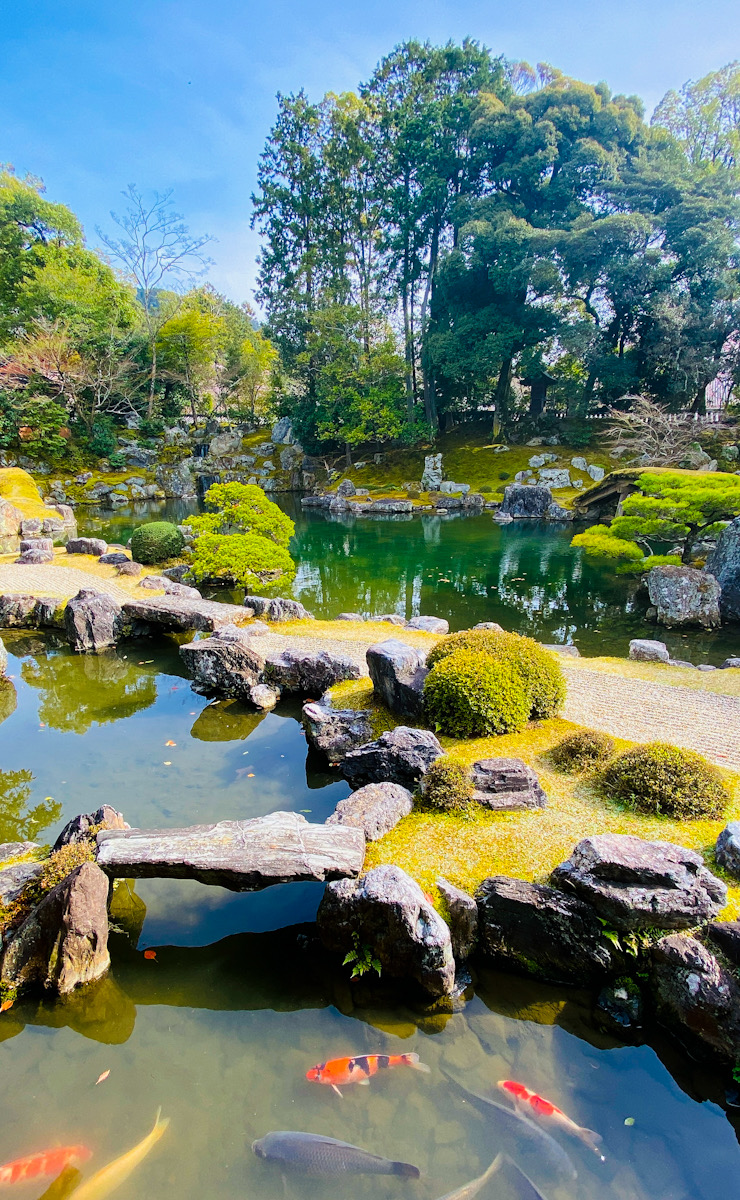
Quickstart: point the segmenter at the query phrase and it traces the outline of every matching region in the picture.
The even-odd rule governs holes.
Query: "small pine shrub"
[[[731,797],[718,770],[698,754],[668,744],[652,743],[634,748],[619,756],[603,770],[601,777],[602,786],[609,796],[643,813],[692,819],[721,817]]]
[[[463,812],[469,807],[473,793],[473,786],[470,773],[465,767],[446,756],[436,760],[429,768],[422,780],[421,791],[424,801],[430,808],[443,812]]]
[[[450,736],[462,738],[506,733],[520,729],[526,724],[531,705],[530,696],[519,674],[508,663],[495,661],[487,655],[462,649],[441,659],[432,667],[424,683],[424,706],[427,717],[434,726]]]
[[[538,718],[554,717],[564,702],[566,693],[565,679],[560,664],[555,657],[532,639],[512,633],[483,630],[468,630],[450,635],[440,640],[428,655],[427,664],[430,668],[447,656],[463,649],[486,655],[498,662],[507,663],[519,674],[531,698],[531,716]]]
[[[590,769],[609,760],[614,755],[614,740],[606,734],[593,730],[584,730],[565,737],[550,750],[549,758],[557,769],[569,773],[573,773]]]
[[[484,484],[478,489],[481,494],[489,494],[493,492],[493,487],[489,484]]]
[[[506,480],[510,478],[510,473],[506,471],[500,471],[498,477],[502,481]]]
[[[179,555],[184,545],[184,538],[176,526],[168,522],[160,521],[140,526],[133,531],[131,539],[131,551],[133,560],[145,565],[151,565]]]
[[[412,482],[405,484],[407,498],[412,499],[417,499],[421,496],[422,488],[420,483]]]

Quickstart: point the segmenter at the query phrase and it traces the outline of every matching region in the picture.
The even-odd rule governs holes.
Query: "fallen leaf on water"
[[[144,958],[147,960],[156,960],[157,955],[155,950],[151,949],[144,950]]]
[[[40,729],[42,729],[46,727],[45,723],[40,723],[39,726]]]
[[[172,765],[171,761],[169,760],[163,762],[163,765],[168,766]]]
[[[13,1005],[14,1001],[11,999],[9,999],[0,1004],[0,1013],[8,1011]]]
[[[635,1124],[635,1120],[633,1117],[629,1117],[624,1120],[624,1125],[627,1126],[632,1126]]]
[[[255,777],[255,773],[251,772],[250,771],[247,775],[248,778],[251,778]]]
[[[44,803],[52,802],[54,797],[48,796],[44,798]]]
[[[425,899],[428,903],[432,905],[434,904],[434,900],[430,893],[426,892],[423,893]]]
[[[169,740],[165,742],[165,746],[169,747],[174,746],[176,746],[176,742],[172,740]]]
[[[100,1075],[96,1081],[96,1086],[104,1081],[109,1077],[110,1073],[110,1068],[102,1073]]]

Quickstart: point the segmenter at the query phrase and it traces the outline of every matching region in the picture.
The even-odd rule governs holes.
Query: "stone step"
[[[124,602],[122,606],[126,620],[136,620],[174,630],[211,632],[229,624],[242,625],[254,615],[253,609],[243,606],[176,595],[167,595],[158,597],[137,599]]]
[[[98,834],[97,862],[110,878],[188,878],[238,891],[253,891],[279,883],[295,881],[324,881],[357,877],[362,869],[365,851],[365,838],[362,830],[350,826],[311,824],[302,815],[290,812],[279,812],[251,820],[229,821],[169,830],[105,830]]]

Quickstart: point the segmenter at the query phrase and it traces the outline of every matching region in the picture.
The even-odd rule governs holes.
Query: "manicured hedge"
[[[520,674],[505,662],[497,662],[487,655],[468,650],[460,650],[443,658],[433,665],[424,683],[424,706],[427,717],[434,726],[450,736],[463,738],[504,733],[520,729],[526,724],[531,706],[531,697],[524,685]]]
[[[636,747],[619,756],[604,769],[601,776],[602,785],[608,795],[644,813],[690,819],[722,817],[730,798],[718,769],[697,754],[669,744],[652,743]]]
[[[175,524],[161,521],[139,526],[133,531],[131,539],[131,551],[133,560],[145,565],[155,564],[179,555],[184,547],[184,538]]]
[[[440,640],[428,655],[427,664],[432,667],[448,656],[461,650],[484,654],[499,663],[506,663],[520,675],[524,685],[530,696],[530,716],[537,718],[550,718],[558,712],[565,700],[566,686],[561,666],[556,657],[532,639],[511,633],[488,630],[470,630],[450,635]]]

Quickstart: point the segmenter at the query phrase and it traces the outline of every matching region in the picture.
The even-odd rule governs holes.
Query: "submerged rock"
[[[455,967],[449,928],[425,898],[420,886],[397,866],[385,865],[369,870],[359,882],[345,880],[327,885],[317,915],[317,923],[322,942],[330,950],[345,954],[355,949],[355,939],[380,962],[384,976],[415,981],[427,993],[433,996],[449,995],[454,991]]]
[[[422,716],[423,685],[428,673],[426,666],[426,653],[395,638],[390,638],[367,648],[366,659],[374,689],[382,703],[394,713],[416,719]]]
[[[354,792],[347,798],[338,803],[335,810],[327,819],[326,824],[350,825],[362,829],[367,840],[372,841],[378,840],[384,836],[398,824],[400,820],[411,812],[413,807],[412,793],[397,783],[383,782],[367,785]]]
[[[393,781],[411,789],[417,785],[432,763],[444,753],[437,738],[430,731],[398,726],[394,730],[385,732],[377,739],[347,754],[342,764],[342,772],[352,785],[359,787],[367,783]]]
[[[287,648],[278,655],[269,657],[265,660],[264,673],[265,680],[284,690],[306,695],[321,695],[329,688],[340,682],[360,678],[360,667],[346,655],[336,654],[329,651],[305,652],[291,648]]]
[[[100,978],[107,971],[110,961],[108,951],[108,918],[107,907],[109,883],[105,875],[94,862],[84,862],[47,894],[14,935],[5,952],[0,973],[0,982],[11,987],[24,987],[35,984],[63,995],[68,993],[78,986]]]
[[[581,840],[569,858],[552,873],[552,882],[588,901],[597,914],[617,930],[666,929],[684,929],[715,917],[726,902],[727,892],[726,886],[705,867],[701,854],[669,842],[649,842],[631,835],[604,834]]]
[[[251,689],[261,682],[265,661],[262,655],[256,650],[246,628],[226,625],[212,633],[211,637],[188,643],[180,646],[180,654],[197,686],[203,692],[251,700]]]
[[[647,574],[647,586],[651,605],[655,606],[658,622],[670,628],[688,625],[698,625],[708,629],[718,628],[721,624],[719,606],[721,589],[713,575],[686,566],[663,565],[652,568]]]
[[[473,795],[474,801],[495,811],[516,811],[528,809],[544,808],[547,803],[547,798],[533,769],[519,759],[503,757],[478,760],[472,765]]]
[[[372,739],[372,730],[369,710],[335,709],[329,704],[311,701],[303,705],[302,718],[308,741],[328,757],[331,762],[338,762],[352,749],[368,742]]]
[[[643,1008],[640,990],[632,980],[628,979],[608,986],[602,989],[596,1001],[595,1014],[598,1024],[609,1033],[623,1040],[632,1041],[640,1034],[643,1022]]]
[[[122,607],[110,596],[88,588],[83,588],[68,602],[64,611],[65,629],[69,643],[76,652],[97,651],[115,646],[123,634],[124,621]]]
[[[249,695],[250,701],[258,708],[264,711],[270,711],[275,708],[280,699],[281,694],[280,689],[266,684],[257,684],[250,688]]]

